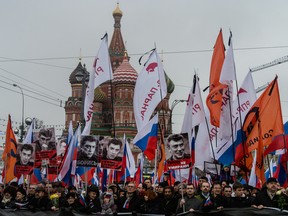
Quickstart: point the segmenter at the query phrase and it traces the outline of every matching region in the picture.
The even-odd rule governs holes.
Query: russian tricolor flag
[[[138,132],[133,141],[135,145],[137,145],[143,152],[147,157],[150,161],[151,160],[155,158],[155,152],[157,148],[158,134],[158,114],[156,114],[142,129]]]

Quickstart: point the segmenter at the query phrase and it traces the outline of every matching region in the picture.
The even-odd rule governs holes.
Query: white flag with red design
[[[94,103],[93,105],[94,97],[94,89],[96,88],[103,83],[109,80],[113,79],[113,75],[110,58],[108,48],[108,36],[106,33],[105,35],[102,39],[102,42],[97,55],[95,58],[93,65],[93,72],[90,73],[89,81],[88,85],[86,89],[86,94],[84,107],[85,127],[83,131],[82,130],[82,135],[88,135],[90,134],[91,124],[93,115],[93,111]]]
[[[135,119],[138,131],[142,129],[149,121],[151,116],[159,102],[166,97],[167,91],[165,76],[162,63],[157,52],[155,48],[154,51],[150,54],[149,58],[141,72],[138,77],[136,82],[133,102]]]

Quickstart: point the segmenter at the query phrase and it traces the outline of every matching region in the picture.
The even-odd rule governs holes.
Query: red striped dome
[[[136,71],[130,64],[128,60],[128,59],[126,52],[122,63],[114,72],[113,77],[113,81],[114,83],[121,82],[129,82],[136,83],[136,82],[138,75]]]

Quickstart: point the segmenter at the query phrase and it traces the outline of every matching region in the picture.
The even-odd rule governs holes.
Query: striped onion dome
[[[118,83],[127,82],[136,83],[136,82],[138,75],[136,71],[130,64],[128,58],[126,50],[125,53],[124,58],[122,63],[115,71],[113,75],[113,83]]]
[[[171,94],[174,90],[175,88],[175,86],[173,82],[168,76],[165,71],[165,76],[167,87],[167,92]]]
[[[94,101],[97,102],[103,103],[105,102],[107,98],[105,93],[104,93],[100,87],[97,87],[94,91]]]

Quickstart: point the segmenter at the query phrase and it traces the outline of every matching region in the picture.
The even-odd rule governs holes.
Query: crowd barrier
[[[195,211],[197,212],[190,213],[188,212],[179,214],[176,216],[205,216],[203,215],[212,216],[257,216],[261,215],[265,216],[266,215],[272,216],[288,215],[288,211],[285,210],[281,211],[280,209],[272,208],[267,208],[259,210],[251,207],[252,208],[228,208],[218,211],[213,211],[206,213]],[[0,209],[0,216],[78,216],[93,215],[91,214],[87,214],[65,211],[44,211],[46,212],[40,211],[34,212],[23,210],[16,210]],[[143,214],[121,213],[118,213],[113,215],[126,216],[130,215],[145,216],[163,216],[165,215],[153,214],[155,215],[147,214]],[[93,214],[96,215],[104,215],[102,214]]]

